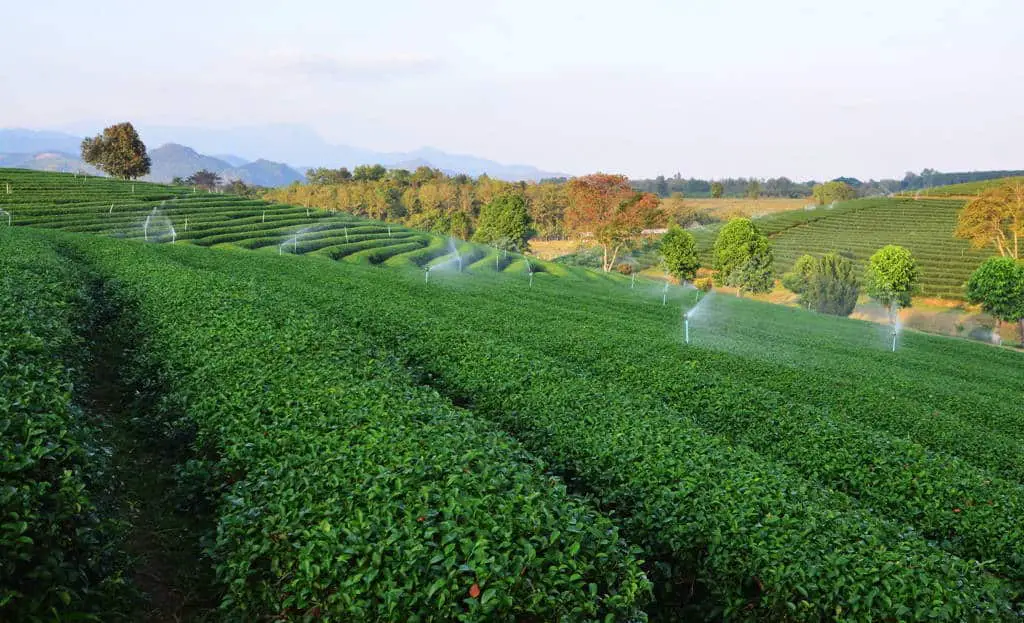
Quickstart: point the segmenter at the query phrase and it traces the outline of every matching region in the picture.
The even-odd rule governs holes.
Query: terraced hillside
[[[811,210],[797,210],[770,215],[754,220],[759,228],[769,236],[775,253],[775,267],[778,274],[788,271],[799,256],[805,253],[819,254],[834,250],[851,254],[861,271],[870,255],[886,244],[896,244],[908,248],[915,256],[921,269],[922,296],[958,299],[963,297],[963,286],[972,271],[985,259],[995,253],[989,249],[972,249],[968,242],[953,237],[958,212],[964,203],[959,199],[871,198],[841,203],[832,208],[821,206]],[[719,227],[715,226],[695,231],[703,264],[709,268],[712,264],[711,250]]]
[[[977,195],[986,189],[994,187],[1010,182],[1024,182],[1024,177],[1007,177],[994,179],[935,187],[912,193],[910,192],[904,193],[909,196],[940,197],[972,197]]]
[[[0,168],[0,226],[12,224],[159,242],[188,243],[207,247],[228,246],[279,254],[311,254],[347,261],[464,269],[475,272],[511,271],[521,274],[553,272],[566,276],[569,270],[517,255],[501,254],[491,247],[461,242],[392,224],[347,215],[176,186],[121,181],[108,178]]]

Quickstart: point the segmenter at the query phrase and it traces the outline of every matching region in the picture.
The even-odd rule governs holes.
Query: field
[[[503,270],[440,270],[425,281],[419,255],[392,262],[335,261],[331,253],[279,254],[280,226],[247,238],[264,206],[239,206],[237,219],[223,214],[225,197],[208,196],[210,214],[191,204],[190,221],[221,224],[187,245],[106,223],[98,207],[131,186],[120,181],[59,207],[58,175],[38,178],[32,203],[9,206],[17,224],[33,218],[39,227],[0,227],[1,302],[1,412],[14,417],[3,436],[6,483],[20,483],[0,500],[5,516],[0,542],[20,553],[0,574],[0,619],[25,620],[51,612],[131,619],[126,609],[139,562],[114,555],[144,531],[109,503],[125,440],[109,430],[135,426],[181,466],[164,495],[169,517],[191,516],[202,525],[191,537],[206,544],[197,566],[211,567],[209,620],[453,621],[744,621],[1017,620],[1024,577],[1024,431],[1020,353],[910,331],[894,336],[873,323],[829,317],[712,292],[698,301],[693,290],[554,266],[528,281],[512,262]],[[130,405],[82,399],[94,383],[77,381],[85,365],[107,370]],[[169,207],[184,190],[150,187],[134,221],[165,199]],[[284,211],[307,227],[304,207],[265,206]],[[125,239],[72,232],[87,224]],[[80,539],[67,550],[55,525]],[[333,226],[344,217],[328,214],[308,217]],[[832,210],[836,216],[873,208],[868,204]],[[435,263],[448,251],[429,240],[417,250],[436,248]],[[33,577],[61,577],[42,592]],[[245,243],[273,237],[271,246]]]
[[[684,204],[688,207],[704,210],[719,218],[728,218],[734,216],[754,217],[800,209],[814,201],[810,198],[765,198],[755,199],[725,197],[721,198],[684,198]]]
[[[917,193],[904,193],[910,196],[937,197],[947,197],[972,198],[988,188],[998,186],[1007,182],[1024,182],[1024,178],[1012,178],[1003,178],[958,184],[948,185],[925,189]]]
[[[564,268],[531,259],[529,269],[521,255],[501,253],[490,247],[460,242],[395,225],[332,212],[208,192],[204,190],[146,183],[124,183],[106,178],[47,173],[13,169],[0,169],[0,222],[6,224],[8,214],[13,225],[98,234],[133,240],[186,243],[207,247],[238,247],[270,254],[310,254],[351,262],[448,268],[459,264],[473,272],[510,271],[525,275],[531,270],[565,272]]]

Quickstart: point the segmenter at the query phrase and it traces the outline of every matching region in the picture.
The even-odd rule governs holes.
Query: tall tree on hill
[[[956,237],[969,240],[974,247],[982,248],[991,244],[998,250],[1001,256],[1022,259],[1021,239],[1024,239],[1024,181],[1014,181],[984,191],[976,198],[967,203],[959,214],[957,227],[954,233]]]
[[[660,199],[652,193],[638,193],[631,188],[629,181],[625,176],[599,173],[571,179],[567,186],[568,207],[565,214],[566,228],[578,234],[590,234],[603,249],[602,268],[606,273],[611,270],[620,252],[630,247],[640,236],[644,228],[657,225],[665,219],[659,209]]]
[[[967,285],[967,298],[971,303],[980,304],[985,311],[1001,321],[1018,323],[1021,345],[1024,346],[1024,263],[1007,257],[987,259],[971,276]]]
[[[911,307],[911,298],[918,286],[919,272],[916,262],[909,250],[897,245],[887,245],[871,256],[868,263],[865,281],[867,292],[871,297],[887,307],[891,322],[895,323],[898,308]]]
[[[81,156],[83,161],[97,167],[109,175],[127,180],[142,177],[150,172],[151,162],[145,146],[131,123],[125,122],[106,127],[101,134],[91,138],[85,138],[81,144]]]
[[[696,275],[700,262],[696,248],[696,242],[693,234],[674,224],[660,241],[660,250],[663,263],[668,273],[681,281],[692,281]]]
[[[532,232],[530,228],[531,219],[523,196],[509,191],[495,197],[481,209],[476,231],[473,236],[473,241],[491,245],[504,250],[520,249],[525,251],[528,247],[528,240]]]
[[[739,218],[729,221],[720,231],[713,247],[715,276],[716,283],[737,288],[741,296],[744,292],[759,293],[769,292],[774,285],[773,254],[767,237],[748,218]]]

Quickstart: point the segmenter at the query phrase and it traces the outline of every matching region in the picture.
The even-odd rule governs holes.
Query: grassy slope
[[[910,196],[918,195],[925,197],[972,197],[989,188],[998,186],[1007,182],[1024,182],[1024,177],[1009,177],[1002,178],[942,186],[926,189],[919,192],[908,192],[903,194]]]

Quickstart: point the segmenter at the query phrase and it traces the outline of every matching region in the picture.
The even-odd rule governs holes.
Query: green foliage
[[[147,416],[173,422],[175,405],[186,404],[212,459],[191,467],[192,474],[205,474],[220,509],[213,555],[226,595],[221,608],[229,620],[312,617],[333,620],[511,621],[516,620],[637,620],[650,587],[633,553],[610,521],[574,497],[517,443],[470,412],[455,409],[430,388],[420,387],[386,350],[366,338],[359,319],[344,312],[349,303],[328,290],[312,291],[293,278],[282,280],[292,262],[277,262],[272,274],[261,271],[268,261],[256,254],[221,254],[194,249],[172,259],[136,246],[78,240],[83,252],[117,288],[117,298],[136,304],[147,359],[161,362],[172,399],[162,402],[170,408]],[[300,273],[309,276],[333,264],[302,261]]]
[[[738,288],[741,292],[751,292],[758,293],[770,291],[774,283],[773,256],[768,240],[748,218],[731,219],[719,232],[714,245],[714,260],[715,278],[718,283]]]
[[[721,198],[724,193],[724,185],[719,182],[712,182],[710,186],[710,196],[713,198]]]
[[[919,272],[915,259],[908,250],[897,245],[887,245],[873,254],[869,260],[866,272],[865,282],[867,294],[892,310],[894,306],[902,308],[911,307],[911,297],[918,288]]]
[[[520,194],[504,193],[497,196],[481,209],[476,231],[473,236],[473,241],[494,246],[503,250],[528,250],[528,238],[532,233],[530,226],[531,220],[524,198]]]
[[[1002,321],[1020,323],[1022,345],[1024,345],[1024,262],[1005,257],[987,259],[973,274],[967,284],[967,298],[969,302],[981,305],[985,311]]]
[[[829,253],[814,262],[800,301],[809,308],[822,313],[841,316],[849,316],[856,306],[860,288],[853,262],[835,253]]]
[[[151,162],[145,147],[131,123],[125,122],[105,128],[102,134],[82,140],[81,155],[84,162],[91,164],[110,175],[124,179],[135,179],[150,173]]]
[[[332,169],[324,167],[308,169],[305,175],[308,184],[315,185],[340,184],[348,181],[352,179],[353,175],[346,166],[338,169]]]
[[[49,246],[34,239],[0,236],[0,319],[0,553],[0,621],[70,620],[92,614],[113,621],[126,596],[119,577],[119,559],[114,552],[115,523],[96,506],[92,489],[108,487],[102,452],[95,448],[83,415],[72,399],[74,375],[83,344],[74,331],[83,323],[83,302],[77,289],[82,277]]]
[[[782,285],[787,289],[796,294],[803,295],[806,291],[813,271],[816,264],[815,258],[808,254],[804,254],[797,259],[792,271],[784,274],[781,280]]]
[[[845,201],[853,199],[857,196],[856,190],[844,181],[831,181],[823,184],[815,185],[812,190],[812,195],[818,204],[830,204],[834,201]]]
[[[700,264],[699,258],[696,252],[696,244],[695,239],[691,233],[677,226],[672,226],[662,238],[659,248],[666,271],[671,275],[681,281],[693,281]]]
[[[758,199],[761,194],[761,183],[757,180],[751,180],[748,185],[746,189],[746,196],[751,199]]]
[[[378,181],[384,179],[388,171],[380,164],[374,165],[360,165],[355,167],[351,178],[358,181]]]

